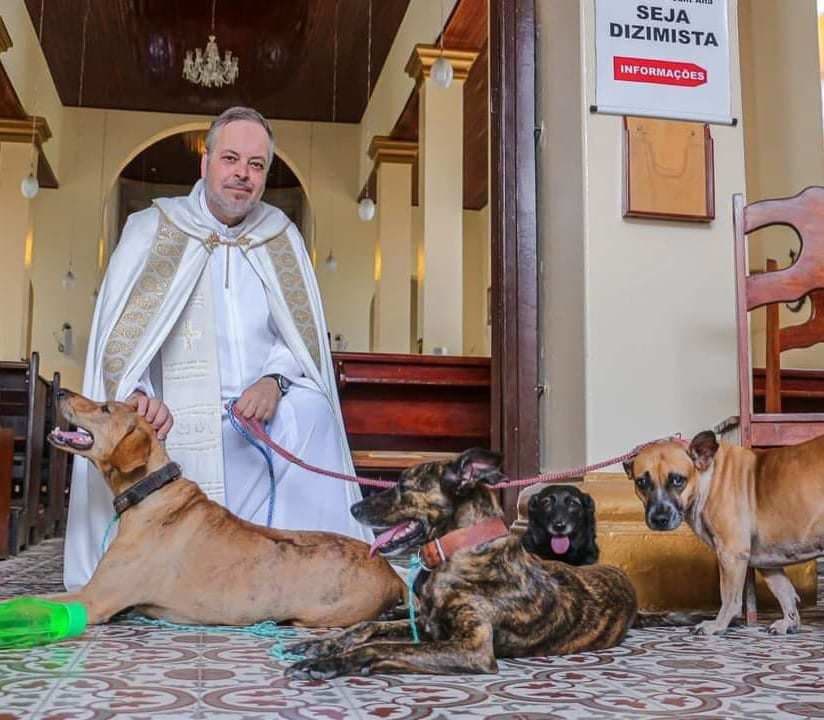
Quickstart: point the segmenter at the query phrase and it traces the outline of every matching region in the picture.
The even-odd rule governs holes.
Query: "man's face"
[[[265,188],[270,142],[265,129],[257,123],[239,119],[224,126],[218,132],[211,152],[203,155],[201,165],[201,175],[204,179],[207,205],[216,218],[227,225],[234,225],[243,220],[260,198]]]

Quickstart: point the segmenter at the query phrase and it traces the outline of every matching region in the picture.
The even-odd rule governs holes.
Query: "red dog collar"
[[[509,531],[501,517],[492,517],[470,526],[453,531],[422,546],[419,554],[422,565],[425,569],[430,570],[445,562],[456,553],[461,550],[473,547],[508,535]]]

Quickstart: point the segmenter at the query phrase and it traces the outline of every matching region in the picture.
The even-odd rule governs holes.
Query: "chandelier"
[[[215,26],[215,0],[212,1],[212,9],[211,32],[204,52],[200,48],[196,48],[193,55],[192,51],[187,51],[185,56],[182,76],[193,83],[208,87],[220,87],[234,83],[239,73],[237,57],[232,57],[231,50],[226,50],[223,59],[221,59],[214,32]]]

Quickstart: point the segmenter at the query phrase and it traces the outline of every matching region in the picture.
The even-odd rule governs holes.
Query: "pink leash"
[[[385,488],[394,487],[396,482],[362,477],[323,469],[305,462],[272,440],[259,421],[241,417],[232,405],[230,411],[238,422],[252,435],[290,463],[317,474],[345,481],[369,486]],[[538,483],[549,483],[582,476],[590,472],[631,459],[643,449],[663,441],[674,441],[684,445],[688,444],[679,434],[661,438],[638,445],[630,451],[616,457],[593,464],[580,466],[562,471],[550,472],[523,479],[496,483],[495,488],[521,487]]]
[[[396,483],[392,481],[359,477],[320,468],[307,463],[273,441],[257,419],[247,419],[238,414],[233,404],[229,410],[237,421],[252,435],[290,463],[317,474],[363,485],[385,488],[394,487]]]

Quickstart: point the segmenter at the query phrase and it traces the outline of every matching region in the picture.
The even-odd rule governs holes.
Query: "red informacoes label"
[[[693,63],[687,62],[618,56],[614,56],[613,60],[614,74],[614,79],[622,81],[661,84],[688,87],[696,87],[707,83],[708,73],[705,69]]]

